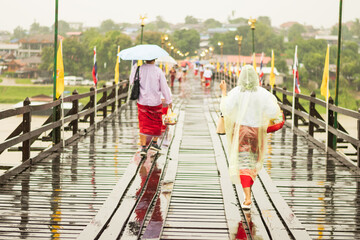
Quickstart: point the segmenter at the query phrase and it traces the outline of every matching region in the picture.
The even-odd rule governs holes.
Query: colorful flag
[[[295,93],[299,94],[300,93],[301,93],[299,81],[298,63],[297,52],[297,47],[296,45],[294,60],[293,70],[294,80]]]
[[[257,73],[257,69],[256,58],[255,53],[253,53],[253,66],[255,70],[256,74]]]
[[[263,68],[263,61],[264,53],[262,53],[261,58],[259,73],[259,85],[261,86],[263,83],[263,75],[264,77]]]
[[[220,63],[218,61],[216,65],[217,72],[220,72]]]
[[[138,66],[142,66],[143,65],[143,61],[142,60],[138,60],[137,63]]]
[[[272,49],[272,54],[271,67],[270,80],[269,82],[272,87],[274,87],[275,83],[275,78],[274,67],[275,59],[274,52]]]
[[[56,98],[59,98],[64,91],[64,69],[62,53],[62,40],[60,40],[60,41],[57,53],[57,61],[56,84]]]
[[[240,64],[238,60],[236,67],[236,76],[239,77],[240,73],[241,69],[240,71]]]
[[[229,62],[228,72],[229,76],[232,76],[232,63]]]
[[[165,65],[165,73],[168,74],[169,72],[169,66],[167,62]]]
[[[115,84],[118,84],[119,80],[119,66],[120,58],[118,55],[117,58],[115,68],[115,76],[114,78]],[[117,55],[120,51],[120,46],[118,46]]]
[[[228,63],[224,62],[224,75],[227,71],[227,64]]]
[[[325,97],[327,100],[330,96],[329,89],[329,46],[328,44],[326,55],[324,69],[322,82],[321,87],[321,95]]]
[[[96,56],[96,47],[94,47],[94,63],[92,71],[93,81],[95,85],[97,85],[98,79],[97,67]]]

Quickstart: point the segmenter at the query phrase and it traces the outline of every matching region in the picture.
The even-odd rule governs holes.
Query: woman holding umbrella
[[[162,122],[162,103],[161,96],[163,95],[165,104],[172,108],[172,103],[171,94],[164,73],[159,67],[155,66],[155,59],[151,60],[146,60],[144,64],[139,68],[140,90],[139,98],[137,102],[138,110],[138,116],[139,124],[141,149],[140,154],[144,157],[147,153],[147,149],[146,142],[147,136],[154,137],[150,148],[159,152],[161,149],[157,143],[158,138],[161,134]],[[137,66],[135,65],[130,76],[130,84],[134,83],[134,78]]]
[[[172,108],[172,101],[169,89],[164,72],[159,67],[155,66],[155,59],[168,56],[168,53],[157,45],[144,44],[142,45],[138,45],[134,47],[122,50],[118,55],[122,60],[145,60],[145,64],[139,67],[139,71],[140,93],[137,101],[140,136],[140,143],[142,147],[140,153],[143,157],[147,154],[146,141],[148,136],[154,137],[150,148],[160,152],[161,149],[157,143],[158,138],[161,134],[162,120],[162,108],[163,106],[161,98],[162,94],[164,97],[164,104]],[[130,84],[134,84],[134,79],[137,67],[135,64],[130,75]]]

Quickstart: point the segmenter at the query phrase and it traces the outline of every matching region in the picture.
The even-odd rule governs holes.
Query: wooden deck
[[[297,135],[287,128],[270,135],[268,155],[264,163],[264,167],[253,187],[253,208],[249,212],[239,208],[243,198],[241,186],[232,186],[227,171],[226,137],[215,134],[215,125],[219,112],[218,92],[201,88],[199,80],[191,79],[174,89],[175,108],[179,116],[178,124],[169,128],[163,137],[161,154],[149,152],[147,158],[141,159],[138,154],[137,136],[138,132],[136,108],[128,107],[118,115],[108,121],[94,133],[89,133],[78,142],[66,148],[54,158],[43,160],[2,185],[0,192],[0,239],[226,239],[273,239],[360,239],[360,216],[358,175],[332,156],[326,154],[305,138]]]

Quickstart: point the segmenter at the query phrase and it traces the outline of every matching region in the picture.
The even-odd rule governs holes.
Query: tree
[[[292,42],[297,41],[302,39],[302,33],[305,33],[306,31],[305,27],[303,25],[296,23],[289,28],[288,33],[288,38],[290,42]]]
[[[106,33],[105,37],[102,38],[97,50],[98,63],[100,79],[113,79],[116,60],[117,50],[118,46],[120,46],[122,50],[131,47],[132,42],[130,37],[118,31],[111,31]],[[122,76],[127,75],[126,71],[129,71],[129,62],[125,61],[121,61],[119,66]],[[106,68],[104,68],[104,63],[106,63]]]
[[[198,24],[199,22],[197,19],[192,16],[189,16],[189,15],[185,17],[185,24]]]
[[[193,29],[189,30],[182,29],[184,30],[178,30],[173,33],[172,38],[173,38],[174,44],[180,51],[184,53],[189,52],[189,56],[193,56],[194,55],[194,51],[198,49],[200,44],[200,33]]]
[[[52,47],[47,47],[42,49],[41,58],[41,63],[39,67],[39,69],[43,71],[48,72],[48,73],[50,76],[53,71],[54,52],[54,48]]]
[[[61,20],[59,20],[58,23],[58,32],[60,35],[64,35],[68,32],[71,31],[70,25],[65,21]],[[52,31],[54,31],[54,23],[52,26]]]
[[[360,37],[360,22],[358,18],[354,21],[352,28],[351,27],[351,32],[353,35],[358,37],[359,39]]]
[[[88,60],[86,62],[87,56],[87,48],[81,43],[75,39],[70,38],[63,40],[63,59],[65,72],[69,73],[69,75],[77,75],[75,76],[83,75],[84,71],[84,69],[86,69]]]
[[[50,32],[50,28],[45,26],[40,26],[40,24],[36,22],[34,22],[30,27],[29,35],[44,34],[49,34]]]
[[[163,20],[162,16],[157,16],[156,19],[156,25],[158,29],[168,29],[170,26],[171,25],[167,22]]]
[[[229,23],[234,24],[238,24],[242,23],[243,24],[247,24],[248,20],[249,19],[243,18],[237,18],[235,19],[228,19]]]
[[[114,23],[114,21],[110,19],[102,21],[100,25],[99,30],[101,33],[105,33],[110,31],[119,30],[119,26],[118,25]]]
[[[257,20],[257,22],[261,22],[266,25],[270,27],[271,27],[271,19],[267,16],[259,16]]]
[[[222,23],[212,18],[211,18],[209,19],[208,19],[204,21],[204,26],[205,24],[206,29],[211,28],[217,28],[222,26]]]
[[[143,36],[143,44],[154,44],[160,46],[161,46],[161,32],[151,31],[144,31]],[[136,37],[136,41],[139,45],[140,44],[141,36],[141,34],[140,34]]]
[[[352,31],[351,33],[347,26],[343,24],[342,27],[342,38],[345,40],[351,40],[352,38]],[[333,26],[331,30],[331,35],[338,35],[338,29],[339,31],[338,25],[334,26]]]
[[[26,37],[27,33],[26,35],[26,30],[19,26],[14,29],[12,39],[21,39],[25,37]]]

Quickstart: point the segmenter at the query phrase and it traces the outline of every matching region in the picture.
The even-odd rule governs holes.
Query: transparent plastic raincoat
[[[240,175],[245,175],[249,176],[254,180],[261,169],[263,165],[263,161],[267,142],[267,128],[270,120],[276,117],[280,111],[276,98],[272,94],[262,87],[258,86],[259,80],[253,66],[245,65],[242,70],[238,80],[237,87],[233,88],[227,95],[222,97],[220,105],[220,109],[224,117],[225,127],[228,142],[229,164],[229,171],[231,179],[234,184],[240,184]]]

